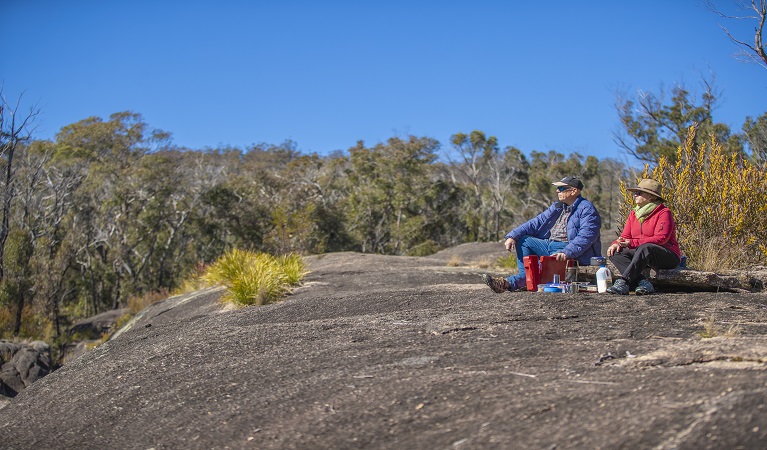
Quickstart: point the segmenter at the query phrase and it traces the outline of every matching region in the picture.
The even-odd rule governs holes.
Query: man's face
[[[558,200],[568,205],[572,205],[579,194],[580,190],[573,187],[567,186],[557,186],[557,194]]]

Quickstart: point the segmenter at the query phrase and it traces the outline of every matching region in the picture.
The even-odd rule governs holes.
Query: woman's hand
[[[622,247],[628,247],[630,243],[630,241],[628,238],[624,238],[620,237],[622,238],[618,238],[616,242]]]
[[[610,245],[607,251],[608,256],[613,256],[615,253],[620,251],[621,247],[621,245],[617,243],[612,243],[614,244]]]

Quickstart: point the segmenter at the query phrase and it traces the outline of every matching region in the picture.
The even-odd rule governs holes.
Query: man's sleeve
[[[546,223],[556,209],[556,205],[552,205],[537,216],[524,223],[506,234],[505,239],[512,238],[516,240],[520,237],[525,235],[536,236]]]

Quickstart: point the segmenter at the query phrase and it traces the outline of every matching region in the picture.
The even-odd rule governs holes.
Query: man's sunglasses
[[[564,192],[573,189],[572,187],[561,186],[556,188],[557,192]]]

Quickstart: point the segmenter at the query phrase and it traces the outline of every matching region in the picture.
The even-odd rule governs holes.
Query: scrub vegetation
[[[205,279],[226,285],[237,304],[260,304],[272,301],[301,279],[275,268],[291,265],[287,255],[313,255],[344,251],[397,255],[423,256],[467,242],[499,242],[508,230],[539,213],[555,199],[550,181],[569,175],[579,176],[585,184],[584,196],[598,206],[603,222],[602,236],[616,235],[623,224],[621,182],[633,183],[641,172],[621,159],[504,146],[485,131],[457,132],[444,144],[425,136],[399,136],[371,145],[361,141],[348,149],[324,155],[299,151],[295,142],[197,149],[174,147],[168,132],[151,128],[137,112],[119,112],[106,118],[90,117],[62,128],[53,140],[36,140],[33,133],[38,111],[26,113],[2,97],[0,145],[0,339],[43,339],[55,347],[67,344],[67,330],[78,320],[120,307],[135,310],[165,294],[200,289]],[[724,267],[767,262],[767,252],[756,236],[764,227],[765,163],[767,156],[767,115],[746,119],[742,133],[714,121],[715,89],[699,97],[677,85],[671,98],[660,94],[625,100],[619,111],[623,147],[649,164],[644,170],[663,177],[669,193],[670,205],[679,220],[681,245],[692,267],[709,267],[708,259]],[[693,142],[686,142],[683,132],[696,122],[701,122]],[[277,283],[265,280],[263,273],[276,274]],[[487,265],[514,264],[487,260]],[[669,149],[681,147],[679,152],[670,157]]]
[[[739,153],[728,152],[722,144],[713,136],[706,142],[696,143],[697,127],[691,126],[684,144],[680,146],[673,158],[662,156],[654,167],[646,166],[640,178],[652,178],[663,182],[665,186],[664,197],[675,218],[679,243],[692,268],[708,271],[742,268],[763,264],[767,259],[767,247],[763,238],[767,225],[767,171]],[[633,203],[627,183],[622,183],[621,187],[624,198],[623,213],[627,215]]]

